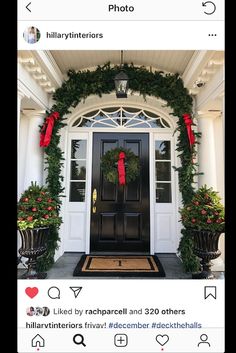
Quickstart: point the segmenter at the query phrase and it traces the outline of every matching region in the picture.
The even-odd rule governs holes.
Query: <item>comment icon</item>
[[[48,296],[52,299],[60,299],[60,289],[58,287],[52,286],[54,287],[50,287],[48,290]]]

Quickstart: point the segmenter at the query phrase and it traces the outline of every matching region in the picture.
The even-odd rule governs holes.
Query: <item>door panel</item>
[[[97,192],[96,208],[96,212],[91,214],[91,241],[90,248],[91,252],[150,252],[150,231],[149,198],[149,136],[145,133],[141,134],[131,133],[94,133],[93,142],[92,182],[92,192],[95,188]],[[100,161],[102,156],[109,150],[118,147],[123,147],[131,149],[140,159],[140,175],[136,180],[124,186],[116,185],[106,181],[100,167]]]
[[[140,241],[141,240],[141,236],[142,224],[141,226],[142,215],[138,213],[132,214],[134,213],[128,213],[130,214],[125,213],[127,214],[124,214],[124,239],[129,241],[132,240]]]

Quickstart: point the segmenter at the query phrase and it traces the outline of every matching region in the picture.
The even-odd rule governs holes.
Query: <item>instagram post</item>
[[[191,6],[184,1],[162,3],[150,1],[149,7],[134,1],[124,4],[111,4],[107,1],[93,2],[81,5],[72,0],[57,2],[58,12],[53,13],[54,0],[50,3],[35,1],[29,2],[18,1],[17,108],[17,149],[18,153],[17,224],[18,352],[224,352],[225,213],[224,208],[224,19],[224,9],[219,1],[200,3],[195,0]],[[167,5],[176,10],[170,12]],[[181,12],[181,5],[187,10]]]

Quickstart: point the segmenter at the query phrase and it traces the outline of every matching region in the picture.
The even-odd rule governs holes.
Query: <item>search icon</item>
[[[52,299],[60,299],[60,291],[58,287],[52,286],[54,287],[50,287],[48,290],[48,296]]]
[[[78,345],[82,345],[81,344],[85,347],[86,347],[86,344],[84,342],[84,336],[81,334],[77,334],[73,336],[73,342]]]

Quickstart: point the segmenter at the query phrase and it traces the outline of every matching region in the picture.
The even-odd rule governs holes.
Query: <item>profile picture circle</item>
[[[41,34],[38,28],[34,27],[35,26],[31,26],[26,28],[23,34],[23,36],[26,42],[30,44],[34,44],[34,43],[38,42],[41,36]]]

